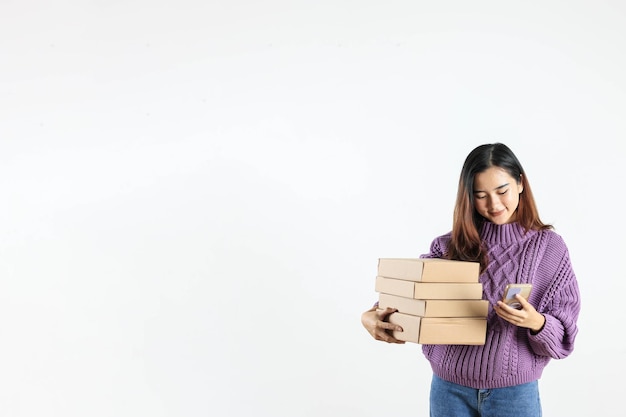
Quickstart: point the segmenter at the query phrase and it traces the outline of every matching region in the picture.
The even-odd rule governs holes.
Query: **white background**
[[[0,416],[82,416],[427,416],[430,370],[418,344],[396,346],[374,341],[360,325],[360,314],[375,302],[374,279],[377,257],[425,254],[433,237],[449,231],[458,175],[466,154],[478,144],[501,141],[513,148],[528,173],[543,220],[554,224],[568,244],[584,301],[576,350],[568,359],[550,362],[540,383],[546,417],[623,414],[620,382],[625,371],[622,304],[617,297],[626,290],[625,274],[619,263],[625,251],[623,201],[626,121],[626,3],[619,1],[145,1],[0,1]]]

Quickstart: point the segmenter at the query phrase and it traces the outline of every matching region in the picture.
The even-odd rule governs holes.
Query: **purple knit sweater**
[[[486,341],[485,345],[423,345],[422,349],[435,374],[445,380],[477,389],[488,389],[522,384],[539,379],[544,368],[551,359],[565,358],[573,351],[580,305],[579,290],[566,245],[558,234],[550,230],[526,232],[518,223],[498,225],[486,221],[480,234],[488,249],[489,262],[487,268],[480,276],[480,281],[483,285],[483,297],[491,303],[488,315]],[[533,283],[533,288],[528,301],[546,318],[544,329],[533,335],[530,330],[512,325],[496,315],[492,307],[500,298],[507,283]],[[435,239],[431,244],[430,253],[420,256],[424,258],[440,258],[446,251],[450,237],[449,233]]]

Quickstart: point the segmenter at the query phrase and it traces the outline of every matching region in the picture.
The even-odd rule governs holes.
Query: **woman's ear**
[[[524,188],[522,178],[523,180],[523,177],[521,173],[518,182],[518,194],[520,194],[522,193]]]

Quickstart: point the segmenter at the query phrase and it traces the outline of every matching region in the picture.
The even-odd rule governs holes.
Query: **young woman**
[[[566,244],[550,225],[543,223],[540,219],[526,174],[514,153],[503,143],[479,145],[467,156],[461,172],[451,232],[433,239],[429,252],[422,258],[443,258],[479,262],[481,266],[480,281],[483,285],[483,297],[493,305],[488,314],[485,345],[423,345],[422,349],[433,370],[430,397],[430,417],[490,416],[537,417],[542,415],[538,384],[543,370],[550,360],[566,358],[573,351],[580,307],[579,291]],[[392,337],[391,330],[403,330],[386,319],[396,310],[390,308],[377,312],[376,305],[361,315],[362,324],[375,339],[391,343],[404,343]],[[516,294],[521,310],[510,307],[500,302],[505,286],[510,283],[530,283],[534,286],[528,300]]]

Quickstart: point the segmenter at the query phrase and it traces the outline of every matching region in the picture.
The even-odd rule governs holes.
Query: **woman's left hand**
[[[540,313],[525,299],[518,294],[514,295],[521,305],[521,309],[516,309],[507,305],[501,301],[498,301],[494,307],[494,309],[497,315],[510,323],[517,326],[531,329],[535,333],[539,332],[543,327],[545,322],[545,317]]]

